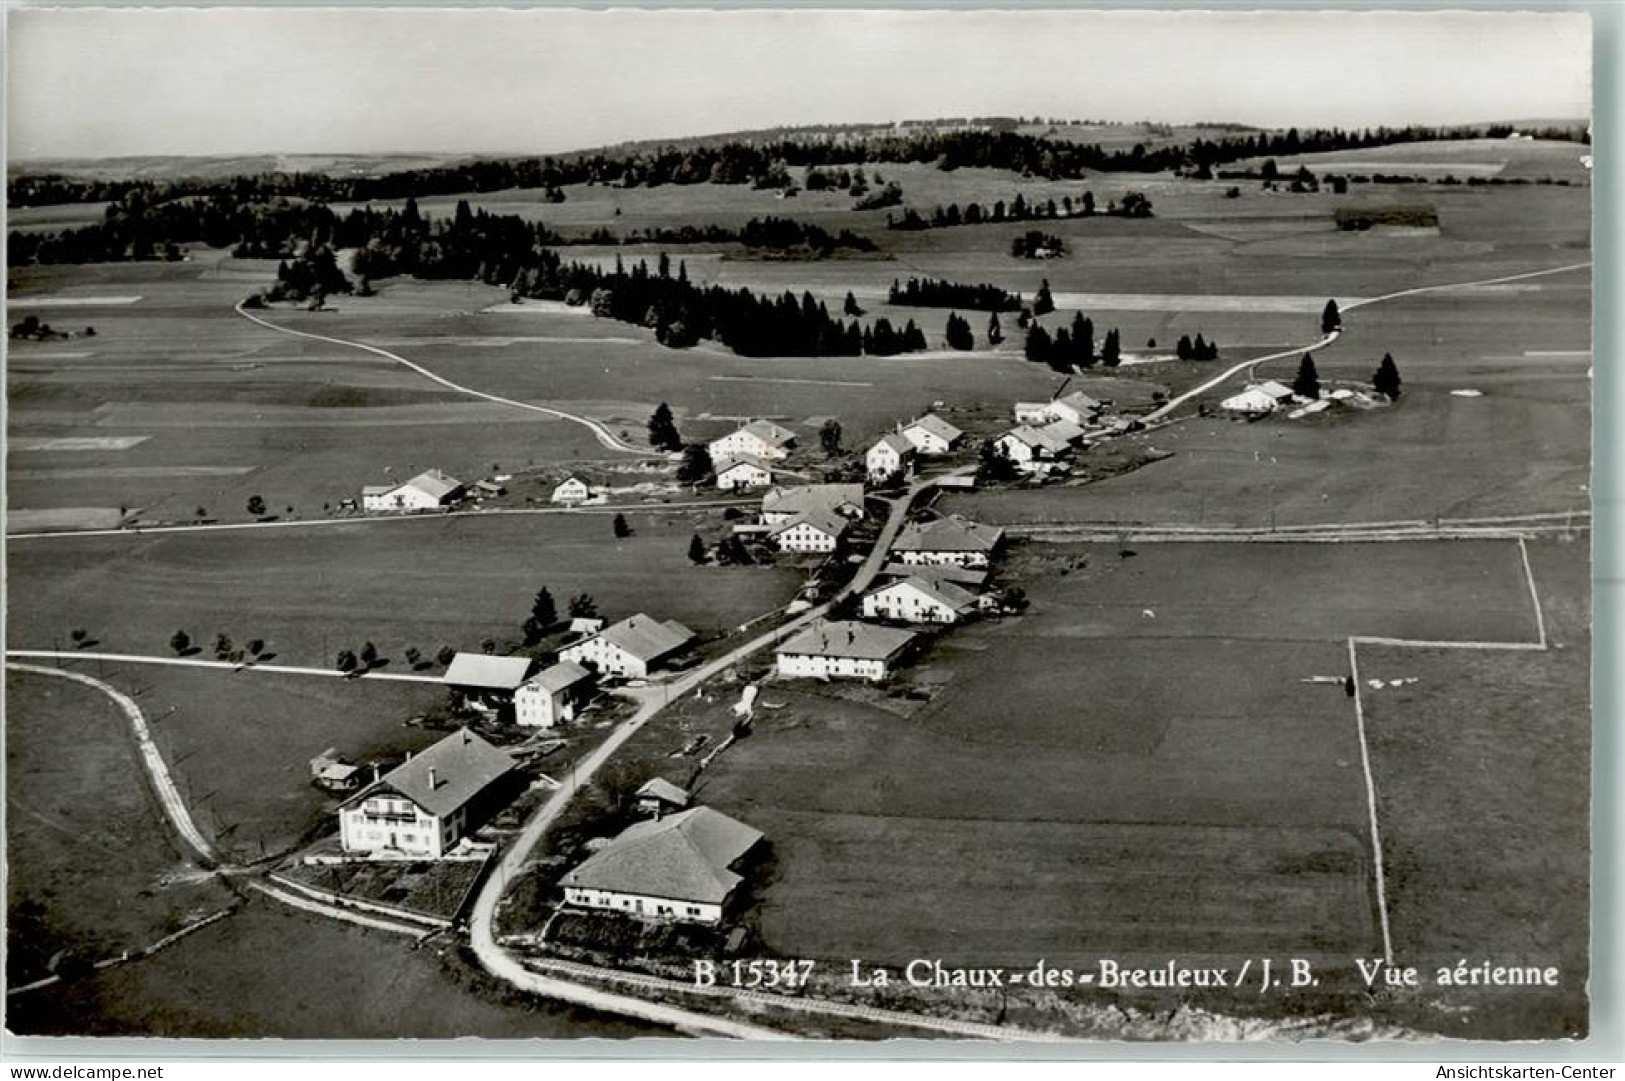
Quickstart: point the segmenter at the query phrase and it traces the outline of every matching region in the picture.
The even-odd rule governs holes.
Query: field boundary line
[[[1520,273],[1496,278],[1465,282],[1447,283],[1417,287],[1372,297],[1351,301],[1340,310],[1346,311],[1405,297],[1426,293],[1491,285],[1568,272],[1593,267],[1593,262],[1589,260],[1581,263]]]
[[[107,683],[82,673],[57,668],[15,662],[8,659],[5,666],[18,671],[67,679],[95,689],[111,699],[124,714],[134,732],[145,771],[157,795],[164,815],[189,848],[193,850],[206,867],[215,867],[218,861],[211,844],[205,839],[193,820],[153,739],[145,717],[138,704],[130,697]]]
[[[263,529],[280,529],[410,522],[429,522],[442,520],[544,515],[600,515],[631,512],[640,513],[679,512],[695,509],[710,509],[759,504],[759,500],[732,499],[657,504],[641,503],[562,507],[518,507],[417,514],[358,515],[352,518],[318,518],[282,521],[168,525],[144,527],[125,527],[83,530],[56,530],[9,533],[4,536],[7,541],[53,538],[106,537],[128,537],[152,534],[218,532]]]
[[[600,443],[611,450],[651,457],[658,452],[628,443],[613,435],[602,422],[561,410],[519,401],[480,391],[458,384],[418,364],[390,351],[363,342],[312,333],[279,325],[249,313],[240,302],[233,307],[237,313],[250,321],[277,332],[366,351],[398,363],[451,390],[495,403],[538,413],[557,419],[570,421],[588,428]]]
[[[1451,650],[1546,652],[1550,649],[1543,612],[1524,537],[1518,536],[1517,541],[1526,583],[1535,614],[1538,638],[1535,642],[1435,641],[1368,636],[1348,636],[1347,644],[1360,750],[1368,801],[1368,818],[1371,838],[1375,884],[1385,963],[1391,965],[1394,961],[1386,888],[1384,858],[1376,807],[1376,793],[1365,720],[1356,649],[1360,645]]]
[[[277,887],[269,886],[262,882],[255,881],[248,884],[249,888],[291,907],[329,918],[379,930],[408,935],[417,938],[431,932],[427,929],[411,927],[403,923],[398,923],[340,908],[297,895]]]
[[[441,677],[401,673],[370,672],[360,676],[352,676],[334,669],[285,665],[242,663],[226,661],[145,655],[73,651],[9,649],[4,652],[7,658],[58,660],[84,659],[115,663],[125,663],[229,670],[233,672],[250,671],[349,679],[353,681],[378,680],[401,682],[442,683]],[[78,673],[69,673],[59,669],[34,668],[34,666],[17,666],[41,671],[60,672],[73,678],[81,678]]]

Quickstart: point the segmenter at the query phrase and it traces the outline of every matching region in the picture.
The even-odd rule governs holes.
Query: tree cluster
[[[971,350],[974,346],[974,334],[968,321],[955,312],[951,312],[948,318],[945,331],[946,344],[953,349],[963,351]]]
[[[1048,364],[1061,372],[1093,367],[1098,363],[1115,368],[1118,360],[1118,330],[1109,331],[1098,354],[1096,349],[1094,323],[1081,313],[1076,313],[1069,327],[1058,327],[1053,335],[1044,327],[1035,321],[1030,325],[1024,347],[1024,356],[1030,361]]]
[[[1035,230],[1029,230],[1011,240],[1011,257],[1031,259],[1054,258],[1065,254],[1067,248],[1061,238]]]
[[[888,292],[888,303],[903,306],[964,308],[991,312],[1020,310],[1022,303],[1021,296],[990,284],[969,285],[934,279],[910,278],[906,285],[895,279]]]
[[[887,226],[895,230],[920,230],[970,225],[1031,221],[1093,216],[1096,212],[1095,197],[1086,190],[1076,204],[1069,194],[1058,203],[1052,198],[1042,202],[1028,203],[1022,194],[1018,193],[1007,203],[1001,199],[989,206],[973,203],[966,204],[963,209],[956,203],[935,207],[929,215],[923,215],[911,208],[905,209],[901,216],[894,219],[888,215]],[[1113,213],[1120,213],[1114,206]]]
[[[1181,335],[1176,346],[1176,356],[1181,360],[1210,361],[1219,358],[1219,349],[1217,343],[1205,340],[1202,334],[1198,333],[1193,341],[1189,335]]]
[[[826,257],[838,249],[868,252],[877,250],[873,241],[844,229],[833,235],[816,225],[778,217],[769,216],[762,219],[752,219],[739,231],[738,240],[747,247],[783,251],[800,249]]]

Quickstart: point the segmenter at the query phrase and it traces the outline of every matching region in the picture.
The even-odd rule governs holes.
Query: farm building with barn
[[[518,793],[519,776],[512,757],[464,727],[413,757],[342,804],[339,810],[341,848],[347,853],[400,858],[441,859]]]
[[[463,483],[438,470],[428,470],[399,485],[365,486],[362,490],[362,510],[367,511],[407,511],[436,509],[453,505],[465,495],[467,490]]]
[[[638,613],[580,641],[569,645],[559,651],[559,658],[591,669],[602,675],[626,678],[646,678],[653,669],[686,648],[695,638],[694,633],[677,621],[659,621],[644,613]]]
[[[566,904],[585,909],[621,913],[650,920],[714,925],[722,922],[739,894],[747,863],[764,839],[760,832],[711,808],[698,807],[632,824],[561,879]]]

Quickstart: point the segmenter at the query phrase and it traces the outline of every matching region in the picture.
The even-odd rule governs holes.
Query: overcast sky
[[[1227,120],[1266,126],[1374,125],[1590,115],[1590,24],[1584,14],[1458,14],[1094,12],[779,12],[147,9],[13,11],[7,44],[9,153],[12,159],[157,154],[432,151],[542,153],[620,142],[796,123],[1011,114],[1128,120]]]

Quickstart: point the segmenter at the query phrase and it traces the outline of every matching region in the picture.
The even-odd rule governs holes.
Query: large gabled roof
[[[827,535],[838,538],[845,533],[850,524],[847,519],[830,509],[815,507],[799,513],[785,522],[771,528],[770,534],[776,536],[803,524],[808,525]]]
[[[347,806],[387,789],[397,792],[431,814],[443,817],[456,811],[515,769],[515,763],[508,753],[495,747],[468,729],[462,728],[412,758],[348,801]]]
[[[865,505],[863,484],[828,483],[771,488],[762,495],[762,509],[763,513],[779,513],[794,514],[813,509],[838,510],[841,506],[851,505],[862,511]]]
[[[1005,435],[1033,448],[1058,453],[1069,448],[1064,438],[1048,432],[1044,429],[1024,424],[1011,429]]]
[[[818,621],[803,630],[779,647],[779,653],[870,660],[885,660],[891,658],[908,645],[916,636],[910,632],[856,621]]]
[[[966,586],[979,587],[985,584],[989,576],[987,570],[960,566],[955,564],[911,564],[899,562],[889,562],[880,571],[883,576],[898,578],[918,577],[931,581],[944,581]]]
[[[1003,528],[952,517],[924,523],[909,523],[894,547],[901,551],[952,551],[987,552],[996,547],[1003,535]]]
[[[951,444],[964,435],[963,431],[934,413],[928,413],[916,419],[904,428],[904,433],[913,428],[918,428]]]
[[[569,661],[562,661],[545,669],[525,682],[529,685],[534,685],[551,694],[564,690],[591,677],[591,673],[576,663]]]
[[[974,607],[976,603],[975,594],[952,582],[940,578],[921,575],[911,575],[888,583],[872,591],[876,595],[905,585],[914,588],[939,604],[955,611],[964,611]]]
[[[1060,404],[1065,404],[1083,412],[1097,412],[1104,409],[1104,403],[1080,391],[1075,391],[1054,400]]]
[[[698,807],[662,818],[634,824],[562,878],[562,886],[713,904],[724,902],[742,879],[730,868],[762,840],[761,832],[709,808]]]
[[[645,613],[638,613],[603,630],[598,636],[645,663],[650,663],[679,649],[694,638],[693,632],[676,621],[658,621]]]
[[[794,442],[796,437],[794,432],[769,420],[761,419],[748,422],[730,434],[748,433],[755,436],[773,448],[782,448]],[[727,435],[713,441],[719,441]]]
[[[512,691],[524,682],[533,664],[532,658],[517,656],[494,656],[481,653],[457,652],[444,674],[443,682],[453,685]]]
[[[460,481],[438,470],[432,469],[420,474],[404,483],[401,487],[411,487],[438,501],[465,486]]]
[[[742,465],[749,465],[763,472],[771,474],[773,465],[758,456],[746,454],[737,454],[719,459],[713,465],[713,472],[718,477]]]
[[[903,435],[892,431],[880,437],[870,449],[872,450],[882,445],[888,446],[903,456],[915,453],[916,449],[915,445]]]

